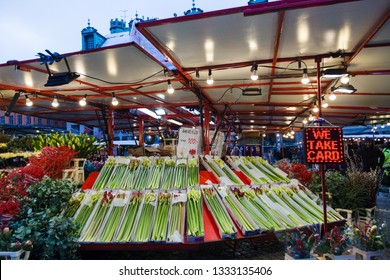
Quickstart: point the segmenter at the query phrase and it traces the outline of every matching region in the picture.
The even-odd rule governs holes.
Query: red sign
[[[304,130],[304,141],[305,159],[307,163],[344,163],[344,153],[342,133],[342,129],[338,127],[309,127]]]

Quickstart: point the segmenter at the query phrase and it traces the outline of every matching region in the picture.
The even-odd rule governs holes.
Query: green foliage
[[[45,178],[44,180],[33,185],[28,188],[28,198],[20,214],[19,213],[11,227],[15,229],[14,233],[17,239],[24,240],[28,239],[32,240],[34,247],[31,253],[31,258],[36,259],[75,259],[78,246],[77,240],[78,236],[78,227],[71,218],[64,218],[61,214],[70,198],[77,188],[77,184],[73,181],[61,180],[53,180],[49,178]]]
[[[375,199],[380,181],[380,177],[377,171],[363,172],[356,168],[350,168],[345,175],[338,171],[327,171],[325,174],[325,182],[327,190],[332,194],[332,208],[339,208],[355,210],[363,208],[372,208],[375,204]],[[308,188],[315,193],[321,193],[321,177],[317,175]]]
[[[35,150],[40,150],[44,147],[48,146],[51,147],[55,147],[66,146],[72,149],[77,152],[76,158],[86,158],[90,155],[98,151],[101,147],[93,144],[96,142],[96,137],[83,134],[77,135],[70,133],[65,134],[53,133],[55,134],[44,135],[40,135],[33,139],[33,146]]]
[[[8,135],[4,134],[0,134],[0,143],[8,143],[11,139],[12,138]]]
[[[15,153],[18,152],[20,152],[28,150],[29,151],[33,150],[33,144],[32,146],[33,138],[29,136],[21,136],[23,137],[14,138],[10,140],[7,144],[7,151]]]

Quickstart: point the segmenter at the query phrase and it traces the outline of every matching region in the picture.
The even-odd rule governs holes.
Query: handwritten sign
[[[344,163],[344,151],[343,144],[342,129],[338,127],[309,127],[304,130],[304,141],[305,159],[307,163]]]
[[[179,131],[179,136],[177,148],[177,156],[182,157],[186,157],[190,155],[198,155],[199,153],[198,147],[199,147],[200,136],[200,132],[198,129],[186,128],[181,128]]]

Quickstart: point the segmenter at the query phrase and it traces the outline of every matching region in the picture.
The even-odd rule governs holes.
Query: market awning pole
[[[139,125],[139,145],[142,146],[144,145],[144,139],[143,135],[144,131],[144,119],[142,118],[140,118]]]
[[[113,146],[114,132],[114,112],[112,109],[108,109],[107,118],[107,135],[108,133],[107,142],[107,153],[110,157],[111,156],[113,155],[113,151],[114,145]]]
[[[210,132],[210,116],[209,107],[206,103],[203,108],[204,108],[204,147],[204,153],[205,155],[209,155],[210,153],[210,136],[209,138]]]
[[[324,221],[324,233],[325,235],[328,231],[327,218],[327,208],[326,193],[327,191],[325,181],[325,177],[324,164],[320,162],[320,171],[322,190],[323,213]],[[322,107],[321,100],[322,102],[321,95],[321,69],[320,65],[321,61],[321,58],[316,58],[317,68],[317,83],[318,87],[317,98],[317,102],[319,110],[318,115],[320,119],[322,116]],[[319,126],[321,126],[321,122],[318,122]]]

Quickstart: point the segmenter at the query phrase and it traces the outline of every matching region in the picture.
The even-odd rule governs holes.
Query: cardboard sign
[[[190,155],[198,155],[199,153],[198,149],[199,145],[200,137],[200,132],[198,129],[186,128],[180,128],[179,132],[179,136],[177,148],[177,156],[182,157],[186,157]]]
[[[342,129],[338,127],[309,127],[304,130],[304,143],[305,159],[307,163],[344,163],[344,151],[343,144]]]

